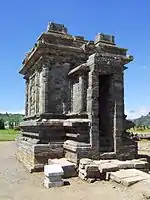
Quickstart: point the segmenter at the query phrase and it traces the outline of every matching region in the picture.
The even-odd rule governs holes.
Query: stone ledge
[[[26,127],[33,127],[38,126],[36,127],[43,126],[56,126],[56,129],[60,127],[63,127],[64,119],[40,119],[42,120],[37,119],[35,120],[30,120],[22,122],[21,122],[20,126],[21,128]]]
[[[70,150],[76,152],[81,150],[85,151],[83,150],[87,150],[91,149],[91,145],[86,143],[73,141],[74,140],[66,140],[68,141],[64,142],[64,149],[66,150]]]
[[[64,121],[63,125],[66,126],[70,127],[75,126],[82,126],[83,124],[88,126],[90,121],[89,119],[75,118],[77,119],[68,119]]]
[[[116,157],[116,153],[114,152],[109,152],[107,153],[100,153],[100,159],[115,159]]]

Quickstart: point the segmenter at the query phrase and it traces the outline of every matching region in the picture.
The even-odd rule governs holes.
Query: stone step
[[[77,167],[76,164],[69,161],[65,158],[61,158],[59,159],[49,159],[48,162],[49,166],[51,164],[60,164],[64,171],[64,175],[63,178],[69,178],[77,176],[77,169],[76,171]]]
[[[150,180],[150,175],[146,173],[136,169],[122,169],[124,170],[120,170],[115,172],[110,172],[109,175],[110,175],[109,177],[111,180],[121,184],[125,186],[130,186],[141,181]]]

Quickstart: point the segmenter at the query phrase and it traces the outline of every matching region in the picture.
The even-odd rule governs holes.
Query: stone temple
[[[116,158],[120,160],[133,159],[137,157],[137,143],[127,134],[126,129],[132,127],[132,123],[125,118],[124,111],[124,70],[127,69],[126,64],[133,60],[133,57],[127,54],[127,49],[116,46],[115,41],[115,36],[103,34],[97,34],[94,41],[89,41],[80,36],[73,36],[69,34],[66,27],[62,24],[57,24],[52,22],[48,24],[47,31],[41,34],[34,46],[26,55],[20,72],[24,77],[26,84],[25,118],[21,125],[22,133],[17,139],[17,157],[31,172],[43,170],[43,168],[50,158],[61,158],[65,157],[68,161],[78,164],[81,158],[104,159],[111,159]]]

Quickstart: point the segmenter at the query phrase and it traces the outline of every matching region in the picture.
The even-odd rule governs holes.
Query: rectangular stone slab
[[[118,164],[119,169],[133,169],[134,168],[134,164],[133,163],[131,159],[131,161],[127,160],[128,161],[119,161]]]
[[[64,170],[64,174],[63,176],[64,178],[68,178],[72,177],[77,176],[76,169],[76,164],[73,163],[68,161],[66,158],[62,158],[60,159],[49,159],[48,162],[50,164],[57,164],[61,165],[62,169]]]
[[[62,165],[56,164],[52,164],[50,165],[45,165],[44,168],[44,172],[45,176],[49,177],[56,176],[63,176],[64,174],[64,172],[61,166]]]
[[[144,169],[145,167],[145,169],[149,167],[149,165],[147,161],[143,161],[139,160],[136,161],[135,159],[134,164],[134,168],[139,169]]]
[[[89,164],[85,166],[85,171],[88,172],[95,172],[99,171],[98,166],[95,164]]]
[[[99,170],[95,171],[87,171],[84,169],[79,169],[79,174],[81,174],[85,176],[83,177],[90,178],[100,178],[101,176],[101,172],[100,174]]]
[[[62,176],[48,176],[50,177],[45,177],[45,181],[46,180],[50,182],[56,182],[62,180]]]
[[[93,162],[91,159],[87,158],[84,158],[80,159],[80,164],[85,165],[89,164]]]
[[[120,180],[124,178],[133,177],[133,176],[137,176],[138,174],[137,170],[133,169],[127,169],[125,170],[120,170],[116,172],[111,172],[110,175],[112,178],[118,178]]]
[[[121,182],[124,186],[130,186],[141,181],[145,180],[146,178],[139,176],[133,176],[135,177],[130,177],[122,179]]]
[[[101,173],[112,172],[119,170],[119,169],[118,165],[117,165],[113,163],[104,163],[99,165],[99,170]]]
[[[57,187],[63,186],[64,184],[63,180],[51,182],[46,179],[44,181],[44,185],[46,188]]]
[[[150,180],[150,175],[146,173],[136,169],[125,169],[127,170],[122,170],[115,172],[111,172],[110,175],[110,179],[118,183],[120,183],[124,185],[129,186],[140,181],[146,180]]]

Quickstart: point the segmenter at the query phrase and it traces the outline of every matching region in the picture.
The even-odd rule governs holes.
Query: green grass
[[[150,129],[140,130],[131,129],[128,131],[139,133],[150,133]]]
[[[12,129],[7,129],[9,130],[0,130],[0,141],[14,141],[16,137],[19,133],[20,132]]]

